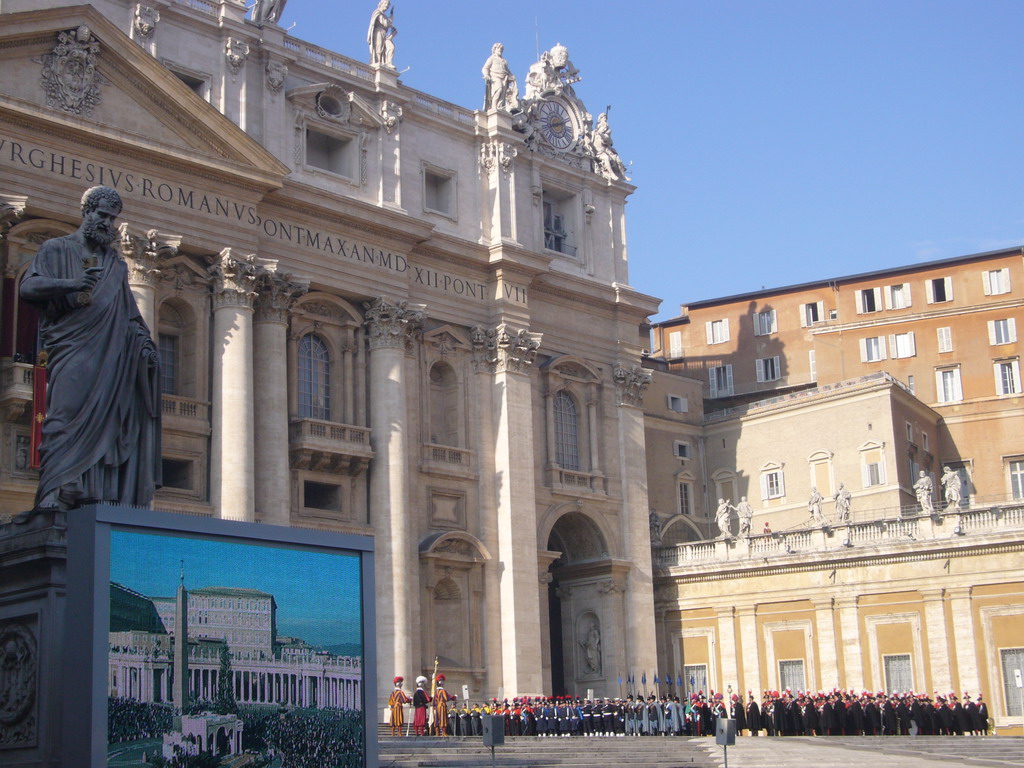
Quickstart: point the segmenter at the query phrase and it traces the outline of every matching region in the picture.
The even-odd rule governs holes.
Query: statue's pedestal
[[[62,714],[67,556],[67,513],[40,513],[22,516],[21,521],[0,525],[0,663],[5,671],[0,677],[0,763],[11,768],[53,768],[61,765]]]

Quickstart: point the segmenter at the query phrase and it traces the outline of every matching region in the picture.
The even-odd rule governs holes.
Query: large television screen
[[[101,660],[103,678],[93,675],[93,725],[106,722],[102,738],[107,768],[141,767],[194,768],[241,765],[272,768],[362,768],[372,765],[373,750],[372,680],[367,677],[371,606],[367,581],[372,568],[369,540],[363,537],[96,506],[93,625],[91,635],[104,648],[92,658]],[[80,544],[69,539],[69,558]]]

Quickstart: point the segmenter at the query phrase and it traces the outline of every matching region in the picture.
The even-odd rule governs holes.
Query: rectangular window
[[[907,379],[907,385],[908,389],[911,394],[915,394],[915,376],[912,374],[908,374]]]
[[[307,165],[348,178],[354,178],[353,167],[354,148],[352,139],[328,135],[308,128],[306,134],[306,161]]]
[[[887,309],[901,309],[910,307],[912,305],[911,292],[911,287],[909,283],[903,283],[885,287],[887,288],[885,294]]]
[[[762,497],[764,500],[780,498],[785,495],[784,478],[782,470],[773,470],[762,473],[761,478],[761,483]]]
[[[794,693],[805,689],[805,675],[804,662],[801,658],[796,660],[781,660],[778,662],[779,666],[779,678],[780,690],[788,689]]]
[[[953,300],[952,281],[952,277],[944,277],[928,280],[926,282],[927,300],[928,304],[945,302]]]
[[[810,380],[813,382],[817,382],[816,363],[816,350],[808,350]]]
[[[162,458],[162,478],[163,486],[167,488],[183,490],[192,490],[193,486],[192,479],[192,473],[193,461]]]
[[[906,434],[906,438],[909,443],[914,443],[913,436],[913,425],[909,422],[905,423]]]
[[[1015,318],[1006,318],[989,321],[988,326],[989,341],[990,345],[998,345],[1016,342]]]
[[[884,485],[886,481],[884,462],[884,458],[880,448],[873,448],[863,451],[861,455],[862,477],[862,484],[864,488]]]
[[[922,448],[926,451],[930,451],[930,443],[928,433],[921,431],[921,442]]]
[[[1019,366],[1019,362],[1017,359],[997,361],[994,364],[994,369],[996,392],[999,395],[1015,395],[1021,393],[1021,386]]]
[[[339,488],[337,485],[308,481],[303,482],[303,502],[305,508],[333,511],[341,511]]]
[[[857,309],[858,314],[870,313],[879,311],[881,307],[881,288],[871,288],[856,291]]]
[[[883,655],[885,684],[888,692],[909,692],[914,690],[911,656],[907,654]]]
[[[1000,648],[1000,658],[1007,716],[1021,716],[1024,712],[1021,707],[1021,689],[1017,687],[1017,679],[1024,675],[1024,647],[1018,648]]]
[[[455,213],[454,198],[455,182],[452,175],[424,168],[424,210],[431,212],[438,213],[451,217]]]
[[[676,358],[683,356],[683,348],[682,331],[672,331],[668,333],[669,341],[669,357]]]
[[[710,398],[729,396],[733,394],[733,383],[732,364],[713,367],[708,369],[709,377]]]
[[[684,413],[688,412],[688,400],[687,398],[674,395],[667,395],[668,406],[668,410],[679,413]]]
[[[1019,500],[1024,499],[1024,460],[1016,459],[1009,462],[1008,467],[1011,493],[1013,500]]]
[[[754,323],[755,335],[759,336],[768,335],[777,332],[777,317],[776,310],[772,309],[754,313]]]
[[[775,381],[781,378],[780,367],[780,356],[776,356],[768,358],[760,359],[755,360],[756,376],[758,382],[766,382]]]
[[[544,248],[572,256],[576,256],[576,248],[574,236],[574,220],[573,195],[552,190],[544,189],[542,195]]]
[[[941,327],[937,329],[937,336],[938,352],[941,353],[953,352],[953,347],[951,331],[951,327]]]
[[[891,354],[893,358],[904,358],[916,356],[916,349],[915,336],[913,332],[906,332],[908,333],[893,334],[889,336]]]
[[[686,441],[676,440],[673,444],[673,454],[675,457],[685,459],[690,457],[690,444]]]
[[[870,337],[860,340],[861,362],[877,362],[886,359],[886,343],[884,337]]]
[[[954,368],[940,369],[936,371],[936,387],[937,401],[941,403],[953,402],[957,402],[963,399],[959,367]]]
[[[810,326],[823,320],[824,316],[823,301],[807,303],[801,305],[801,327],[805,327]]]
[[[179,336],[164,334],[159,334],[158,340],[160,361],[160,368],[161,390],[162,394],[176,395],[178,387],[178,348]]]
[[[996,295],[1010,293],[1010,279],[1008,267],[996,270],[983,271],[983,282],[985,295]]]
[[[692,485],[688,482],[680,482],[677,484],[678,494],[678,513],[684,515],[690,515],[692,512]]]
[[[729,341],[729,319],[720,319],[706,322],[706,335],[708,345],[722,343]]]

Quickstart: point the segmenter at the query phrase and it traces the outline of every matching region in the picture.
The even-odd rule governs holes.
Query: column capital
[[[926,602],[937,601],[941,601],[948,590],[941,588],[924,588],[918,590],[922,598]]]
[[[287,323],[289,311],[296,299],[308,291],[308,282],[294,279],[292,274],[266,271],[257,276],[256,285],[257,295],[255,301],[255,321],[260,322],[275,322],[283,324]]]
[[[613,377],[615,384],[618,405],[623,406],[641,407],[643,403],[643,397],[652,379],[652,373],[639,365],[627,366],[617,362],[613,370]]]
[[[18,223],[24,216],[28,198],[26,196],[6,195],[0,195],[0,240],[4,239],[11,227]]]
[[[972,595],[972,586],[957,586],[946,589],[946,594],[952,599],[970,599]]]
[[[820,611],[832,610],[835,607],[839,607],[840,598],[827,597],[822,598],[812,598],[811,601],[815,610]]]
[[[516,330],[505,324],[501,324],[490,330],[477,325],[471,332],[473,348],[473,363],[476,370],[486,372],[503,372],[526,373],[536,358],[543,334],[530,332],[524,329]]]
[[[370,349],[388,348],[405,349],[414,335],[422,330],[426,306],[402,301],[392,303],[382,297],[378,297],[369,302],[364,303],[365,313],[365,323],[367,330]]]
[[[252,309],[255,298],[257,278],[265,271],[268,265],[276,266],[276,262],[268,262],[252,254],[241,256],[234,254],[231,248],[225,248],[218,255],[208,258],[209,266],[207,270],[213,279],[212,291],[214,309],[231,306]]]
[[[154,229],[149,230],[143,235],[132,232],[129,223],[121,223],[119,227],[118,243],[121,254],[127,262],[129,274],[129,283],[157,287],[163,278],[162,262],[177,255],[182,237],[164,234]]]
[[[493,172],[496,168],[500,168],[504,176],[508,178],[512,168],[513,161],[519,151],[511,144],[498,140],[485,142],[481,145],[480,162],[483,169],[488,173]]]

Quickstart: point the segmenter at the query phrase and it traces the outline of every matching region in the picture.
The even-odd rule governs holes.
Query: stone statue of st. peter
[[[110,502],[147,507],[161,478],[159,356],[127,282],[127,265],[114,247],[117,232],[115,221],[123,206],[119,194],[110,187],[92,187],[82,197],[83,222],[75,233],[43,242],[21,284],[20,297],[40,310],[40,342],[49,359],[46,416],[42,429],[40,480],[36,498],[36,509],[69,509],[96,502]]]

